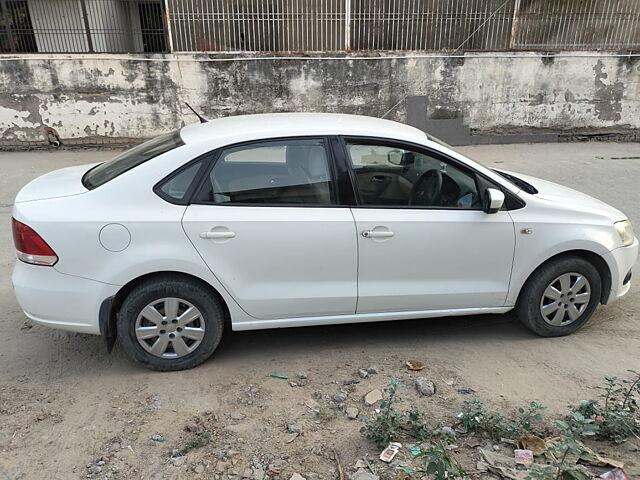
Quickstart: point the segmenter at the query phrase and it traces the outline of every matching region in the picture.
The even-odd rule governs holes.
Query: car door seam
[[[184,225],[184,218],[188,210],[191,205],[189,205],[185,208],[180,221],[180,226],[188,241],[191,244],[199,258],[200,258],[205,266],[210,272],[227,294],[232,301],[248,316],[252,318],[259,319],[251,315],[243,308],[227,288],[222,281],[210,267],[201,254],[198,249],[193,242],[186,231]],[[231,317],[231,322],[233,327],[233,317]]]
[[[357,222],[352,208],[349,208],[349,211],[354,222],[353,223],[355,236],[356,248],[356,301],[355,306],[354,315],[357,314],[358,309],[359,295],[359,285],[360,255],[360,238],[359,238]]]
[[[516,223],[508,210],[505,210],[511,220],[512,225],[513,229],[513,246],[511,266],[506,296],[502,305],[506,307],[511,294],[512,283],[514,270],[518,239],[516,232]]]

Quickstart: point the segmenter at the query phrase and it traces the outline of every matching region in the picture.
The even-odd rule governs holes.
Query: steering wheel
[[[442,173],[438,170],[432,169],[424,172],[418,179],[413,186],[409,196],[409,205],[433,206],[440,197],[443,181]]]

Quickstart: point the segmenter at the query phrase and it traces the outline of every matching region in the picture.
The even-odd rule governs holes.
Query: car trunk
[[[14,202],[16,203],[62,197],[86,193],[88,191],[82,183],[82,178],[85,173],[96,164],[83,165],[64,168],[48,173],[33,180],[20,190]]]

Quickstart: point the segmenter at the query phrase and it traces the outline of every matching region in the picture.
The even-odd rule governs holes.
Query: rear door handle
[[[390,231],[368,230],[366,230],[362,232],[362,236],[366,238],[389,238],[394,236],[394,232]]]
[[[229,231],[208,231],[200,233],[200,237],[204,239],[226,239],[233,238],[236,236],[235,232]]]

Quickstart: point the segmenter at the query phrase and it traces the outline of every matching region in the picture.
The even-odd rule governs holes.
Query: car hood
[[[82,183],[82,178],[85,173],[98,163],[68,167],[50,172],[35,179],[30,182],[19,191],[14,202],[16,203],[62,197],[81,194],[88,191]]]
[[[583,193],[567,187],[545,180],[535,177],[514,172],[504,171],[504,172],[521,179],[535,187],[538,193],[532,195],[536,198],[543,201],[552,203],[556,206],[565,208],[608,217],[615,221],[627,219],[626,215],[617,209],[595,198]]]

